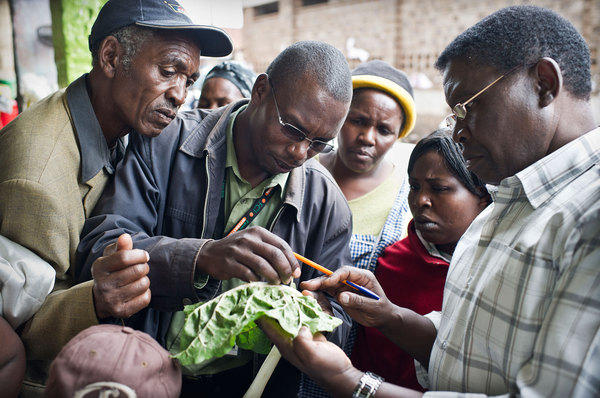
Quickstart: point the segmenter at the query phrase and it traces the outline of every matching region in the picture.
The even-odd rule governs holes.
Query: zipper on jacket
[[[207,150],[205,165],[206,178],[207,178],[206,192],[203,216],[203,224],[200,238],[204,240],[205,229],[207,222],[206,223],[207,217],[207,207],[209,199],[210,193],[210,188],[209,167],[208,169],[209,163],[209,156],[210,154]]]

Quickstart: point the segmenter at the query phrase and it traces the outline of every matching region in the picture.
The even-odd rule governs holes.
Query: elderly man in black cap
[[[218,27],[195,25],[176,1],[148,0],[110,0],[102,8],[91,30],[89,45],[93,59],[91,72],[80,77],[66,88],[57,92],[36,104],[3,129],[0,138],[0,234],[34,252],[56,271],[55,291],[48,296],[41,308],[21,329],[21,337],[26,347],[29,363],[49,363],[69,339],[88,326],[98,323],[92,293],[92,282],[74,286],[72,269],[81,229],[124,152],[124,136],[131,132],[149,137],[157,136],[175,117],[180,106],[184,103],[188,89],[199,76],[200,55],[225,56],[232,52],[232,42],[228,35]],[[47,369],[42,365],[35,371],[40,377],[25,384],[41,391]]]

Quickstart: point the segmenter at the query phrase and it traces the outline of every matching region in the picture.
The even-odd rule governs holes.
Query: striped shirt
[[[405,178],[401,184],[381,231],[378,235],[372,235],[353,233],[350,242],[350,251],[354,267],[368,270],[374,272],[378,258],[386,247],[403,238],[406,234],[406,228],[410,219],[410,210],[408,204],[408,200],[409,184]],[[377,197],[373,197],[373,204],[377,203]]]
[[[592,131],[566,145],[513,176],[505,179],[492,191],[493,203],[474,221],[458,244],[452,259],[445,288],[442,312],[429,314],[437,329],[437,336],[432,350],[428,372],[418,365],[420,380],[424,386],[436,391],[425,395],[433,397],[456,397],[461,392],[489,395],[551,397],[600,397],[600,127]]]

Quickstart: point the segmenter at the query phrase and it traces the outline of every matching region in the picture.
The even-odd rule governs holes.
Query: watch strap
[[[353,393],[352,398],[371,398],[375,393],[384,380],[384,378],[377,375],[371,372],[365,372],[361,378],[355,389]]]

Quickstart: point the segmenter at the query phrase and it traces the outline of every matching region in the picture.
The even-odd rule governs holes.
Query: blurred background
[[[451,0],[178,0],[195,22],[216,25],[228,31],[234,42],[235,51],[229,58],[244,62],[258,73],[263,72],[272,59],[284,48],[298,40],[318,40],[327,42],[339,48],[346,56],[351,68],[367,60],[382,59],[405,71],[414,85],[418,114],[415,131],[403,140],[414,143],[422,136],[432,131],[450,111],[445,102],[441,86],[441,76],[433,66],[438,55],[455,36],[488,14],[505,6],[519,4],[534,4],[552,9],[571,21],[588,42],[592,55],[593,103],[596,121],[600,122],[600,0]],[[6,119],[58,88],[63,87],[91,68],[91,58],[87,45],[87,37],[98,11],[106,0],[0,0],[0,115]],[[205,73],[223,59],[203,58],[201,72]],[[198,97],[202,78],[190,93],[190,103]]]

